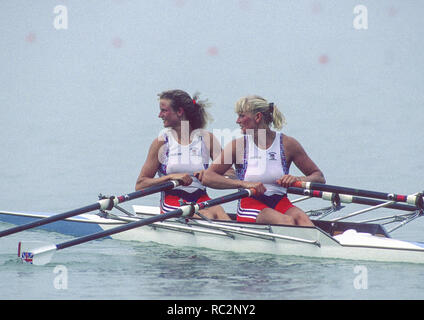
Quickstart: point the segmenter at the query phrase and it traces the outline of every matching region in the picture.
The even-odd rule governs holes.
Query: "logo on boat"
[[[22,260],[28,263],[32,264],[33,262],[33,253],[31,252],[22,252],[21,257]]]

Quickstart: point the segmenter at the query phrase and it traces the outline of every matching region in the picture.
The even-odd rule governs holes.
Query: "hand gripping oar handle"
[[[337,186],[311,182],[297,181],[290,186],[295,187],[336,193],[373,198],[385,200],[389,201],[402,202],[417,206],[419,208],[423,208],[423,194],[413,195],[400,195],[392,193],[387,193],[367,190]]]
[[[55,245],[53,244],[31,250],[30,252],[21,252],[19,249],[19,256],[25,261],[35,264],[45,264],[49,262],[55,251],[73,246],[90,241],[106,237],[118,233],[126,231],[175,217],[190,217],[199,210],[254,195],[257,192],[253,189],[242,189],[237,192],[206,201],[196,204],[188,204],[181,207],[170,212],[163,214],[129,223],[107,230],[78,238]]]
[[[8,229],[0,231],[0,238],[5,236],[26,230],[71,217],[82,214],[101,209],[102,210],[111,210],[115,205],[138,198],[159,192],[168,190],[172,189],[180,184],[180,181],[172,180],[162,184],[157,185],[140,190],[127,194],[119,196],[113,196],[109,198],[100,200],[93,204],[69,211],[38,220],[30,223],[18,226]]]

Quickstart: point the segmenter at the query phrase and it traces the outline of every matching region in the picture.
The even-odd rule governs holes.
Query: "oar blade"
[[[57,248],[55,244],[39,241],[21,241],[18,245],[18,256],[22,262],[29,264],[38,265],[44,265],[50,262]]]

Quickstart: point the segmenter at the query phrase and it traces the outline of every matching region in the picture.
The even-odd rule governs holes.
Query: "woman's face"
[[[256,115],[251,112],[242,112],[238,114],[238,116],[236,122],[240,127],[243,134],[246,134],[246,130],[251,129],[257,129],[257,126]]]
[[[171,106],[171,100],[169,99],[160,99],[160,111],[158,117],[162,119],[164,127],[174,127],[178,125],[180,125],[181,120],[181,116],[178,111],[177,113]]]

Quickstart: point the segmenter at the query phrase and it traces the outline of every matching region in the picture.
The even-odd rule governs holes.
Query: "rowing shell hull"
[[[127,241],[151,242],[182,247],[193,247],[244,253],[259,253],[310,257],[395,262],[424,263],[424,247],[422,243],[408,242],[351,230],[336,235],[332,232],[327,232],[322,229],[326,224],[321,221],[321,227],[272,226],[231,222],[211,222],[200,220],[194,222],[182,220],[168,220],[150,225],[112,235],[112,238]],[[103,218],[93,214],[85,214],[66,220],[46,225],[39,228],[74,236],[82,236],[113,228],[127,222]],[[6,212],[0,212],[0,221],[16,224],[22,224],[53,214]],[[141,215],[147,215],[158,214],[158,207],[134,206],[135,212]],[[128,222],[134,219],[125,218]],[[327,225],[334,225],[328,221]]]
[[[83,214],[74,217],[43,225],[37,228],[44,230],[78,237],[99,232],[103,230],[103,226],[110,224],[112,226],[116,226],[124,222],[108,219],[106,219],[94,214]],[[44,218],[55,215],[58,213],[24,212],[0,211],[0,221],[3,222],[15,225],[22,225]]]
[[[203,229],[202,226],[208,226],[209,222],[201,221],[201,226],[196,225],[189,227],[195,230],[187,230],[183,232],[169,229],[169,226],[155,227],[147,227],[142,230],[131,230],[123,234],[118,234],[113,237],[121,240],[152,241],[159,243],[180,246],[207,248],[217,250],[247,253],[261,253],[283,255],[289,255],[310,257],[378,261],[424,263],[424,244],[398,240],[380,236],[373,236],[367,233],[363,233],[350,230],[335,236],[331,236],[318,227],[274,226],[266,226],[254,224],[227,223],[231,226],[240,226],[249,230],[257,230],[261,232],[290,237],[295,239],[284,239],[272,237],[245,235],[232,232],[225,233],[220,230]],[[149,211],[148,207],[142,206],[134,206],[135,212],[139,213]],[[308,244],[297,240],[308,240]],[[220,231],[215,233],[212,231]]]

